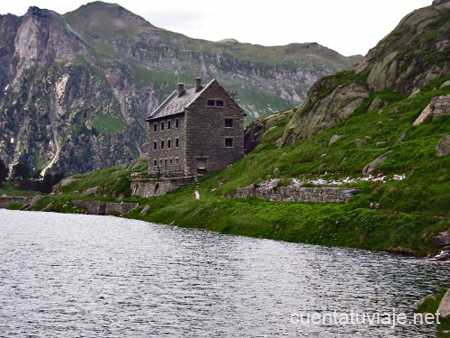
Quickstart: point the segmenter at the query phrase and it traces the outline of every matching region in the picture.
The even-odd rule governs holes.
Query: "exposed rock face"
[[[431,101],[413,123],[413,127],[424,123],[432,122],[433,118],[445,115],[450,115],[450,95],[442,96],[434,97]]]
[[[10,165],[19,160],[38,170],[50,168],[70,173],[83,172],[128,162],[147,152],[146,145],[147,138],[144,117],[161,103],[176,86],[177,81],[194,81],[195,76],[201,76],[206,81],[215,77],[230,91],[237,91],[249,119],[293,106],[305,98],[307,90],[319,77],[347,67],[358,59],[345,57],[317,44],[294,44],[278,47],[265,47],[235,42],[217,43],[193,39],[158,28],[117,5],[95,2],[63,16],[51,11],[31,7],[24,17],[0,14],[0,151],[3,159]],[[268,60],[266,55],[273,55],[274,59]]]
[[[450,1],[437,1],[431,6],[417,10],[406,16],[399,24],[394,31],[378,43],[359,63],[352,71],[322,78],[311,88],[305,101],[291,120],[286,129],[281,144],[283,146],[291,145],[313,136],[319,132],[332,126],[351,115],[364,102],[369,99],[369,94],[386,90],[391,90],[404,95],[419,92],[422,87],[437,79],[444,77],[450,73],[450,65],[447,60],[450,53],[450,28],[449,21]],[[385,104],[379,97],[375,98],[365,110],[371,112],[382,108]]]
[[[293,110],[288,111],[274,114],[268,116],[264,118],[260,118],[254,121],[245,129],[244,140],[244,149],[245,155],[249,153],[257,147],[263,139],[266,132],[271,131],[276,127],[275,125],[282,120],[293,115]]]
[[[436,145],[436,153],[438,157],[442,157],[446,156],[450,154],[450,135],[444,135],[438,142]]]
[[[372,90],[379,91],[391,88],[401,93],[410,93],[432,81],[448,74],[450,69],[448,62],[448,53],[450,45],[447,14],[450,9],[450,1],[439,1],[430,6],[415,11],[406,16],[391,33],[378,43],[376,47],[370,50],[356,68],[357,72],[368,72],[367,82]]]
[[[319,99],[315,97],[309,97],[300,110],[309,104],[313,106],[302,113],[296,113],[291,120],[286,129],[283,138],[283,145],[288,145],[293,144],[303,139],[307,139],[349,117],[361,104],[369,95],[369,92],[363,87],[355,83],[351,83],[347,86],[338,86],[328,95]],[[317,86],[322,87],[320,80]]]

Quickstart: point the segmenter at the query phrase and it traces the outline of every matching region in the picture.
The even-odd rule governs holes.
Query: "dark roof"
[[[195,88],[186,89],[181,96],[178,95],[178,91],[176,90],[157,108],[147,117],[147,120],[159,118],[173,115],[183,113],[185,108],[199,97],[203,91],[211,85],[216,80],[214,79],[204,86],[197,92]]]

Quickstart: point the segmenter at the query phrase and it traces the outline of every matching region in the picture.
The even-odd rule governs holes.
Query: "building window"
[[[233,126],[233,119],[231,118],[226,118],[225,121],[225,127],[228,128],[232,128]]]
[[[207,102],[207,106],[212,107],[223,107],[224,105],[224,101],[222,100],[208,99]]]
[[[157,125],[157,123],[154,123],[153,126],[154,132],[156,132],[158,128]]]
[[[164,127],[164,122],[161,122],[161,131],[163,131],[165,126]]]
[[[173,158],[169,158],[169,165],[172,166],[173,164]]]
[[[162,140],[161,143],[161,149],[164,149],[164,140]]]
[[[233,148],[234,143],[234,139],[232,138],[225,138],[225,147],[228,148]]]
[[[167,148],[170,149],[171,147],[171,139],[168,139],[167,142]]]
[[[179,159],[177,156],[175,159],[175,164],[178,165],[179,165]]]
[[[168,130],[171,129],[171,121],[169,121],[171,120],[167,121],[167,128]]]
[[[156,160],[155,158],[153,163],[156,168],[158,161],[157,163],[157,158]]]
[[[178,148],[179,146],[179,140],[177,137],[175,140],[175,147]]]
[[[154,142],[153,147],[154,150],[157,150],[157,142]]]
[[[175,128],[179,128],[179,120],[178,117],[175,121]]]
[[[159,160],[160,166],[161,168],[163,164],[163,159],[161,159]]]

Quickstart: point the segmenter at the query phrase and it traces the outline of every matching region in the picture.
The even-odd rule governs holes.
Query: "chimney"
[[[196,91],[197,92],[201,89],[202,85],[201,87],[201,79],[200,77],[196,77],[195,81],[195,85]]]
[[[183,83],[179,83],[178,86],[178,95],[179,97],[183,94],[185,90],[184,89],[184,85]]]

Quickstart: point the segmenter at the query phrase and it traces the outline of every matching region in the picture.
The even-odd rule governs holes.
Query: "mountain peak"
[[[26,14],[28,16],[33,16],[43,18],[51,18],[52,16],[51,11],[34,6],[30,6]]]

